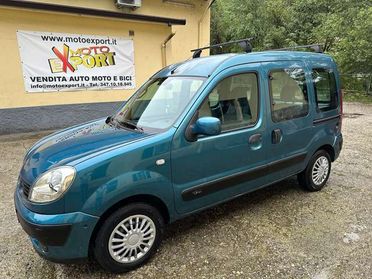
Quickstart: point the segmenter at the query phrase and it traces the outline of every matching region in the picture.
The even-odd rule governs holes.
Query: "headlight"
[[[66,166],[62,166],[50,170],[39,176],[31,188],[29,195],[29,200],[33,202],[42,203],[53,201],[57,199],[63,195],[68,189],[72,183],[76,173],[76,170],[72,167]]]

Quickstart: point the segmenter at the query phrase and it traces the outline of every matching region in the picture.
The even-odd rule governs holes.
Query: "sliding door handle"
[[[280,143],[282,140],[282,133],[281,129],[276,129],[272,131],[272,143],[275,144]]]

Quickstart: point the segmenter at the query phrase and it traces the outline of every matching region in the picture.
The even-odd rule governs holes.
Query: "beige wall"
[[[135,90],[109,90],[38,93],[25,93],[24,85],[16,35],[17,30],[43,31],[78,34],[105,35],[127,37],[130,29],[135,31],[134,39],[135,55],[136,84],[137,88],[150,76],[162,67],[161,44],[171,32],[177,32],[167,46],[167,60],[168,64],[184,60],[191,56],[190,49],[198,47],[198,38],[199,22],[209,2],[202,0],[188,1],[193,3],[195,7],[186,7],[163,3],[163,0],[143,0],[143,6],[135,11],[123,10],[123,12],[128,12],[182,19],[186,19],[186,26],[168,26],[164,24],[138,22],[96,17],[54,13],[31,10],[7,8],[0,6],[0,43],[3,49],[0,53],[0,59],[2,66],[0,70],[0,108],[11,108],[63,104],[109,102],[126,100]],[[116,11],[120,11],[114,5],[112,0],[63,0],[57,2],[61,4],[79,6]],[[201,34],[199,44],[203,46],[209,44],[209,11],[207,11],[200,24]],[[56,4],[57,1],[46,1],[38,0],[34,2],[48,2]]]

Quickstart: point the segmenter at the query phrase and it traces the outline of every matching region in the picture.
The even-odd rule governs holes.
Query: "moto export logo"
[[[48,59],[50,68],[52,73],[66,73],[69,71],[74,72],[78,70],[82,67],[89,69],[95,68],[106,67],[115,65],[115,52],[112,52],[108,46],[104,45],[98,45],[87,47],[80,48],[73,50],[68,44],[63,44],[63,48],[61,50],[54,46],[52,48],[53,53],[56,55],[56,58],[52,58]]]

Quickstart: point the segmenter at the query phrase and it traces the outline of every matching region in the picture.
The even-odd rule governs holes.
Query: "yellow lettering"
[[[69,58],[70,63],[70,65],[71,63],[75,70],[76,70],[78,65],[81,65],[83,61],[82,60],[80,56],[73,56]]]
[[[87,56],[84,56],[82,60],[83,60],[83,65],[87,67],[88,68],[92,68],[96,65],[96,61],[94,57],[90,55],[85,55]]]
[[[82,50],[80,49],[76,49],[78,50],[74,51],[71,49],[70,50],[70,56],[81,56],[82,52]]]
[[[115,61],[114,56],[115,56],[115,52],[110,52],[106,53],[106,54],[109,66],[110,65],[115,65]]]
[[[63,72],[63,64],[61,60],[57,58],[53,58],[55,59],[48,59],[50,67],[52,73],[58,73]]]
[[[97,67],[108,66],[108,64],[106,62],[106,55],[104,54],[97,54],[95,55],[94,56],[94,57],[96,61],[96,65]]]

